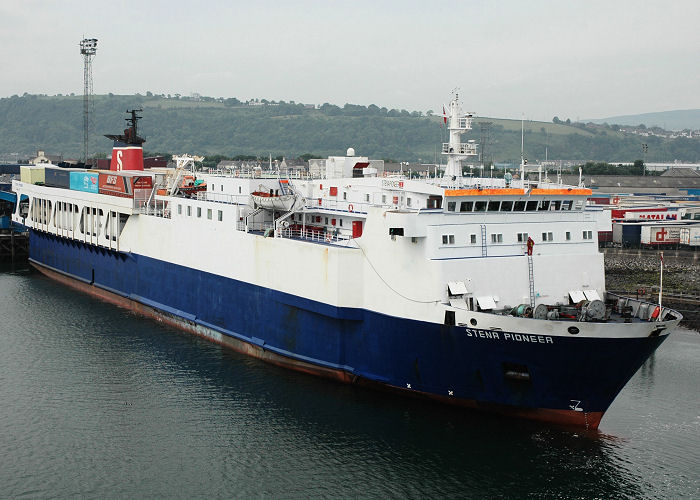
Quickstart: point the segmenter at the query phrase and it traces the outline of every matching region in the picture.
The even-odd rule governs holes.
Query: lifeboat
[[[255,206],[266,209],[281,211],[290,211],[295,201],[295,195],[289,194],[278,195],[268,192],[259,190],[251,193],[250,195]]]

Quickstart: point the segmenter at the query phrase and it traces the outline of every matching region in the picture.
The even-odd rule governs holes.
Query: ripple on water
[[[0,274],[0,317],[8,318],[0,338],[0,447],[4,451],[0,477],[4,495],[12,497],[143,496],[180,497],[225,496],[421,498],[544,497],[626,498],[698,496],[700,413],[696,384],[699,374],[700,336],[682,331],[667,341],[622,392],[602,422],[600,434],[557,429],[531,423],[461,411],[320,380],[267,365],[64,288],[32,273]]]

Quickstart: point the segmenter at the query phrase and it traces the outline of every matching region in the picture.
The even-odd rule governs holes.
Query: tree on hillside
[[[306,162],[307,162],[311,159],[323,158],[321,157],[323,156],[315,154],[307,153],[306,153],[298,156],[298,158]]]

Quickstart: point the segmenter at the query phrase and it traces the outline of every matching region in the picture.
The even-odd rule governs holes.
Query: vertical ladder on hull
[[[482,257],[487,257],[487,248],[486,235],[487,237],[486,230],[486,225],[481,224],[483,225],[479,226],[481,227],[481,232],[482,252]]]
[[[529,288],[530,306],[534,308],[535,306],[534,278],[533,265],[532,255],[527,255],[528,264],[529,284]]]

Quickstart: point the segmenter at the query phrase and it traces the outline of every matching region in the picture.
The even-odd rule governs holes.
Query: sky
[[[97,54],[93,60],[93,85],[95,94],[155,93],[265,99],[320,104],[327,102],[341,106],[348,103],[418,111],[439,111],[457,88],[465,110],[482,116],[550,121],[555,116],[574,120],[700,107],[700,2],[696,0],[482,1],[364,1],[304,0],[206,1],[0,0],[0,98],[18,94],[83,94],[83,62],[78,48],[81,38],[98,38]]]

